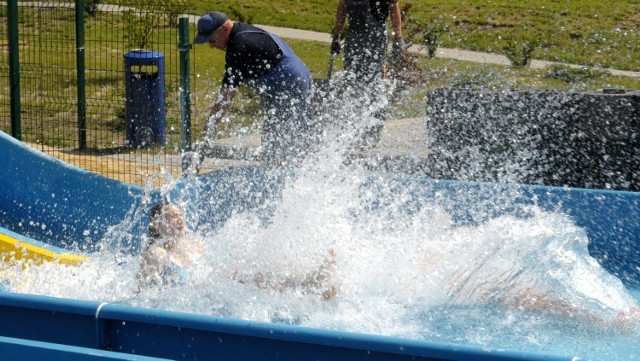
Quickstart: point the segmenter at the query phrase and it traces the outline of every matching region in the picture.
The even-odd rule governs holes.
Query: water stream
[[[236,211],[222,224],[206,223],[207,213],[193,207],[188,197],[175,196],[172,201],[189,210],[188,218],[192,236],[204,241],[204,252],[192,268],[185,284],[173,287],[151,287],[138,292],[136,275],[141,257],[109,247],[80,266],[45,265],[24,270],[21,283],[13,291],[76,299],[93,300],[235,318],[457,343],[475,346],[574,355],[601,360],[626,360],[640,358],[640,330],[637,323],[618,322],[640,304],[640,291],[627,289],[620,280],[606,272],[588,253],[588,236],[568,215],[543,211],[533,206],[510,213],[482,217],[482,222],[459,223],[446,207],[446,195],[423,196],[422,185],[401,184],[344,163],[342,156],[350,131],[358,131],[358,123],[325,136],[336,141],[326,143],[322,150],[287,178],[279,195],[251,209]],[[328,277],[312,287],[269,287],[255,280],[258,273],[278,282],[292,276],[311,274],[320,268]],[[138,212],[133,213],[111,236],[124,238],[130,225],[148,221]],[[219,194],[200,195],[199,204],[220,202]],[[367,116],[376,111],[352,111],[331,118],[349,119],[348,114]],[[336,295],[326,301],[321,292],[334,287]],[[167,195],[175,190],[176,180],[162,188]],[[541,303],[528,304],[523,295],[537,297]]]

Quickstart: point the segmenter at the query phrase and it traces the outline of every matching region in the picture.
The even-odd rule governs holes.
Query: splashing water
[[[378,109],[350,109],[349,100],[323,115],[341,126],[325,130],[326,145],[287,179],[279,195],[252,209],[233,212],[220,227],[206,222],[197,208],[192,214],[191,231],[205,242],[204,254],[190,270],[186,285],[138,290],[136,278],[140,256],[108,250],[77,266],[64,266],[51,263],[21,271],[23,281],[14,291],[78,299],[92,300],[226,317],[327,328],[472,345],[585,356],[613,360],[632,359],[640,356],[639,331],[636,324],[622,330],[616,323],[620,310],[629,312],[639,303],[640,293],[626,289],[620,280],[606,272],[587,252],[588,236],[565,214],[544,212],[533,205],[523,210],[528,216],[508,214],[484,217],[483,222],[459,224],[446,208],[446,195],[415,197],[423,191],[418,183],[394,184],[393,179],[374,177],[355,166],[344,166],[342,153],[367,120],[355,123],[351,113],[369,117]],[[255,279],[255,274],[268,275],[277,280],[313,272],[325,266],[330,278],[319,283],[317,290],[303,287],[266,287]],[[518,295],[539,292],[577,311],[524,307]],[[131,212],[131,217],[116,230],[124,233],[135,223],[146,221],[139,212]],[[218,202],[219,194],[199,194],[199,204]],[[328,287],[335,287],[337,294],[326,301],[321,294]],[[171,200],[188,209],[188,198]],[[169,193],[178,182],[164,186]],[[588,317],[582,317],[581,311],[588,311]],[[597,320],[612,320],[611,324]]]

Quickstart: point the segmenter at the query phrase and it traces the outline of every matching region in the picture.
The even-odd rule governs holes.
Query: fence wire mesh
[[[86,116],[83,130],[78,109],[78,87],[83,85],[78,79],[76,15],[76,3],[59,1],[18,2],[19,66],[22,140],[38,149],[85,169],[129,183],[143,185],[163,183],[162,174],[175,177],[181,173],[180,74],[178,39],[178,18],[189,9],[187,1],[178,0],[156,1],[146,0],[110,1],[111,5],[86,0],[83,25],[84,43],[84,92],[86,96]],[[164,81],[166,116],[163,130],[167,139],[165,146],[135,147],[128,143],[125,102],[125,54],[137,48],[152,49],[164,55]],[[7,2],[3,2],[0,8],[0,20],[3,31],[0,56],[0,130],[11,133],[10,107],[9,52]],[[195,31],[192,20],[189,31],[192,37]],[[81,131],[86,131],[86,144],[82,138]],[[191,78],[191,88],[196,83]]]

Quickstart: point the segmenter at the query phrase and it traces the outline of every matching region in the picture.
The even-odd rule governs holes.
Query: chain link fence
[[[17,2],[17,46],[19,58],[20,132],[22,141],[75,165],[129,183],[147,185],[152,175],[162,173],[177,177],[181,171],[180,153],[182,148],[180,99],[181,95],[178,18],[190,10],[187,0],[148,0],[110,1],[111,4],[102,4],[97,0],[71,2],[57,1]],[[127,131],[128,120],[125,99],[125,55],[135,49],[151,49],[164,55],[164,104],[166,111],[162,130],[165,144],[131,144]],[[0,21],[3,30],[0,53],[0,130],[11,134],[12,126],[12,115],[10,76],[10,1],[0,5]],[[193,36],[195,28],[190,23],[188,32]],[[77,5],[85,10],[79,14],[75,10]],[[195,86],[195,78],[190,80],[191,88]]]

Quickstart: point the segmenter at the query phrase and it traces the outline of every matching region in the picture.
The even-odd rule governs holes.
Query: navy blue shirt
[[[373,16],[378,22],[382,23],[386,22],[387,18],[389,17],[390,9],[391,4],[396,3],[398,0],[370,0],[370,4],[371,12]]]
[[[223,80],[223,86],[236,87],[250,80],[261,77],[266,74],[277,65],[282,57],[282,52],[280,48],[266,31],[248,24],[238,23],[234,23],[227,46],[225,61],[225,74]]]

